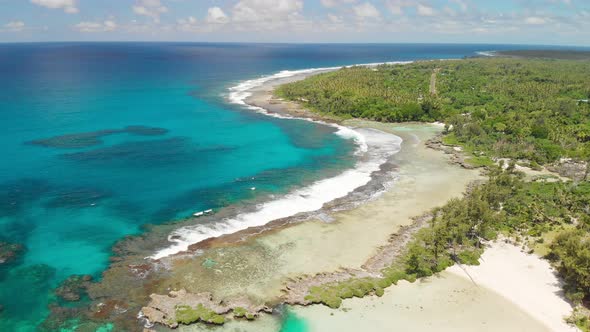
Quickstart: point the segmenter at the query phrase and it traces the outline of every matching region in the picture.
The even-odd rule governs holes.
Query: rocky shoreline
[[[387,244],[379,248],[377,253],[366,261],[360,269],[343,268],[338,271],[321,273],[311,276],[300,276],[287,281],[282,290],[283,294],[280,299],[278,305],[284,304],[306,306],[314,303],[304,298],[309,294],[312,287],[354,279],[369,277],[373,278],[382,277],[381,273],[382,269],[393,264],[403,253],[406,246],[411,240],[414,234],[422,228],[427,226],[432,217],[432,213],[427,213],[414,219],[414,223],[404,227],[391,235]],[[274,309],[264,304],[256,303],[246,297],[240,297],[226,301],[215,300],[213,294],[207,292],[194,294],[182,289],[178,291],[172,291],[167,295],[152,294],[150,303],[141,310],[140,317],[146,320],[146,327],[157,323],[175,329],[179,324],[176,314],[178,306],[185,306],[196,307],[200,305],[218,314],[228,318],[236,316],[235,312],[244,310],[253,319],[264,313],[272,313]],[[204,323],[217,324],[206,320]]]

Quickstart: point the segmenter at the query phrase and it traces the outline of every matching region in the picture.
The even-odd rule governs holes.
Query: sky
[[[590,0],[334,0],[0,0],[0,42],[63,41],[186,41],[209,42],[314,42],[429,43],[476,43],[566,45],[590,46]]]

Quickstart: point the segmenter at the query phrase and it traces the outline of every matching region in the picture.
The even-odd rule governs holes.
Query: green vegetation
[[[239,318],[245,317],[247,313],[248,313],[246,309],[242,307],[237,307],[233,309],[233,311],[234,317]]]
[[[334,115],[344,118],[362,118],[387,122],[420,121],[441,121],[447,123],[448,135],[445,142],[461,145],[469,152],[483,152],[487,156],[529,160],[539,164],[551,162],[563,157],[586,159],[590,156],[590,107],[588,103],[579,101],[590,99],[590,62],[565,60],[534,60],[501,58],[418,62],[405,65],[383,65],[375,68],[352,67],[310,77],[304,80],[284,85],[277,89],[277,94],[284,98],[300,102],[319,113]],[[428,88],[431,76],[437,67],[437,94],[431,95]],[[475,159],[473,163],[486,165],[489,161]]]
[[[187,325],[198,322],[203,322],[211,324],[220,325],[225,324],[225,317],[205,307],[201,303],[195,308],[191,307],[187,305],[180,305],[176,307],[175,319],[178,323]]]
[[[310,288],[310,293],[305,298],[305,300],[315,303],[321,303],[326,305],[331,308],[339,308],[342,302],[342,299],[357,297],[361,298],[369,294],[374,294],[381,297],[384,293],[383,288],[392,285],[390,284],[384,284],[381,278],[363,278],[361,279],[352,279],[339,283],[333,283],[320,286],[315,286]]]
[[[558,235],[551,247],[551,256],[559,261],[558,269],[566,284],[566,296],[577,303],[581,303],[584,299],[588,300],[590,293],[590,234],[587,229],[578,228],[564,232]]]
[[[471,157],[466,159],[465,161],[472,166],[477,168],[482,167],[489,167],[494,165],[495,164],[493,160],[488,157],[484,156],[474,156],[476,157]]]
[[[586,178],[581,182],[564,182],[554,179],[539,178],[525,182],[523,174],[515,171],[515,163],[511,162],[505,170],[494,165],[498,157],[519,160],[519,164],[535,169],[564,157],[590,162],[590,74],[590,61],[503,58],[418,62],[406,65],[383,65],[376,67],[352,67],[318,75],[279,87],[276,92],[279,97],[298,102],[316,112],[333,117],[358,118],[388,122],[419,121],[441,121],[445,123],[443,144],[460,147],[468,157],[465,161],[472,166],[488,168],[489,181],[473,188],[461,199],[453,199],[444,206],[434,210],[430,226],[417,232],[403,255],[390,267],[383,270],[380,278],[352,279],[311,288],[306,300],[338,309],[343,299],[371,294],[383,295],[383,289],[403,279],[411,281],[437,273],[455,263],[478,264],[484,241],[495,239],[499,233],[538,245],[552,261],[565,281],[566,295],[576,303],[590,303],[590,183],[585,181],[590,167],[586,166]],[[575,324],[588,330],[589,318],[586,311],[571,318]],[[436,79],[436,91],[430,91],[431,78]]]
[[[567,322],[576,326],[583,332],[590,332],[590,316],[588,310],[584,308],[580,307],[579,307],[574,310],[574,312],[571,316],[567,318]]]
[[[590,52],[586,51],[559,50],[558,50],[517,50],[513,51],[503,51],[495,53],[501,56],[529,58],[552,59],[586,60],[590,60]]]
[[[245,318],[248,320],[253,320],[256,318],[255,314],[253,314],[247,311],[245,308],[241,307],[237,307],[233,309],[233,314],[235,318]]]

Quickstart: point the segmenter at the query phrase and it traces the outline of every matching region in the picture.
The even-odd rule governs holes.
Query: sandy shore
[[[491,244],[482,255],[480,266],[464,266],[460,267],[456,265],[448,269],[449,273],[466,278],[472,279],[478,286],[490,289],[507,299],[542,323],[552,331],[559,332],[565,332],[578,331],[578,329],[565,323],[564,318],[571,315],[573,308],[565,299],[562,284],[549,262],[535,255],[523,252],[521,248],[500,241]]]
[[[478,287],[468,280],[450,273],[444,272],[439,275],[415,283],[401,282],[397,285],[386,289],[384,296],[380,298],[374,297],[345,300],[341,309],[335,311],[325,307],[296,307],[294,312],[308,323],[310,332],[331,331],[349,332],[358,331],[385,332],[392,331],[419,332],[427,331],[448,332],[495,332],[499,331],[510,332],[547,332],[552,331],[508,300],[485,287]]]

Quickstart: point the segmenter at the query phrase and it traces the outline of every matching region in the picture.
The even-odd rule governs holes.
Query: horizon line
[[[586,45],[576,44],[547,44],[525,43],[504,43],[456,42],[262,42],[240,41],[189,41],[177,40],[178,41],[141,40],[54,40],[48,41],[0,41],[0,45],[15,44],[48,44],[85,43],[89,44],[94,43],[98,44],[103,43],[121,44],[125,43],[148,44],[227,44],[278,45],[488,45],[511,46],[529,46],[552,47],[565,47],[586,48],[590,49],[590,44]]]

